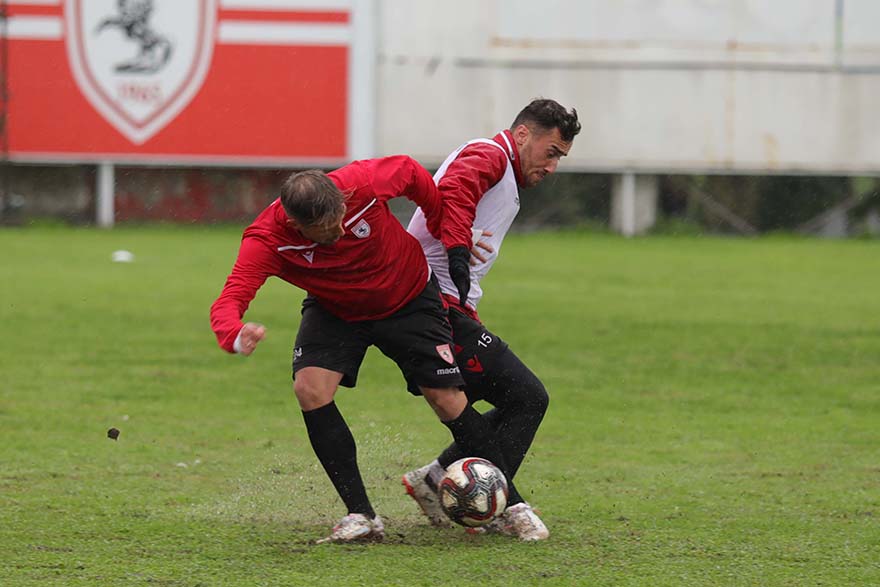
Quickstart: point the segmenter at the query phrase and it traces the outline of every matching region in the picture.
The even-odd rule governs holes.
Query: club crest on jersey
[[[356,237],[361,239],[366,238],[371,234],[371,228],[369,224],[365,219],[361,219],[355,226],[353,229],[353,233]]]
[[[218,0],[64,0],[65,40],[69,63],[79,90],[103,118],[134,144],[143,144],[173,120],[191,101],[199,91],[210,67],[214,46]]]
[[[435,347],[438,353],[443,360],[450,364],[454,364],[454,356],[450,348],[449,344],[443,344]]]

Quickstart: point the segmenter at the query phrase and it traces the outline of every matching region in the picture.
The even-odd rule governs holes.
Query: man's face
[[[571,141],[567,142],[562,140],[558,127],[548,131],[536,127],[535,131],[524,125],[519,125],[512,132],[518,148],[523,182],[525,187],[533,187],[548,175],[556,171],[560,158],[567,155],[572,145]]]
[[[288,220],[305,238],[321,245],[332,245],[342,237],[344,233],[343,221],[344,213],[335,220],[324,224],[319,224],[303,225],[293,218]]]

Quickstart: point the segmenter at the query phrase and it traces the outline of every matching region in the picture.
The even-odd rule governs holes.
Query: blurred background
[[[873,0],[453,0],[416,2],[404,0],[0,0],[0,225],[55,222],[111,227],[122,222],[246,223],[273,198],[287,172],[303,167],[335,168],[353,159],[407,153],[432,170],[460,143],[507,128],[518,111],[535,97],[549,97],[577,110],[584,128],[556,174],[523,195],[518,230],[570,226],[634,235],[673,232],[754,235],[780,231],[835,237],[880,235],[880,28],[880,2]]]

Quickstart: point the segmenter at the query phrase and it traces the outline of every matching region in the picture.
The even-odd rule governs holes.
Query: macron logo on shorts
[[[455,367],[445,368],[441,368],[436,370],[436,375],[450,375],[460,373],[459,369],[456,365]]]

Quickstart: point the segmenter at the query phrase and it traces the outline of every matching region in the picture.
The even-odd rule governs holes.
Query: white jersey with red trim
[[[486,261],[470,267],[471,286],[466,306],[475,311],[483,293],[480,282],[493,265],[500,251],[501,245],[520,208],[518,187],[514,167],[516,152],[508,133],[499,133],[495,140],[481,138],[469,141],[449,155],[433,177],[438,186],[450,167],[464,150],[471,146],[485,144],[502,151],[506,159],[506,165],[500,179],[483,194],[473,194],[477,206],[472,228],[478,231],[490,232],[492,236],[485,236],[478,239],[491,245],[494,251],[490,253],[483,251]],[[424,212],[419,207],[414,214],[406,230],[418,239],[425,253],[428,263],[438,280],[442,293],[457,299],[458,292],[449,275],[447,254],[445,245],[428,231]]]

